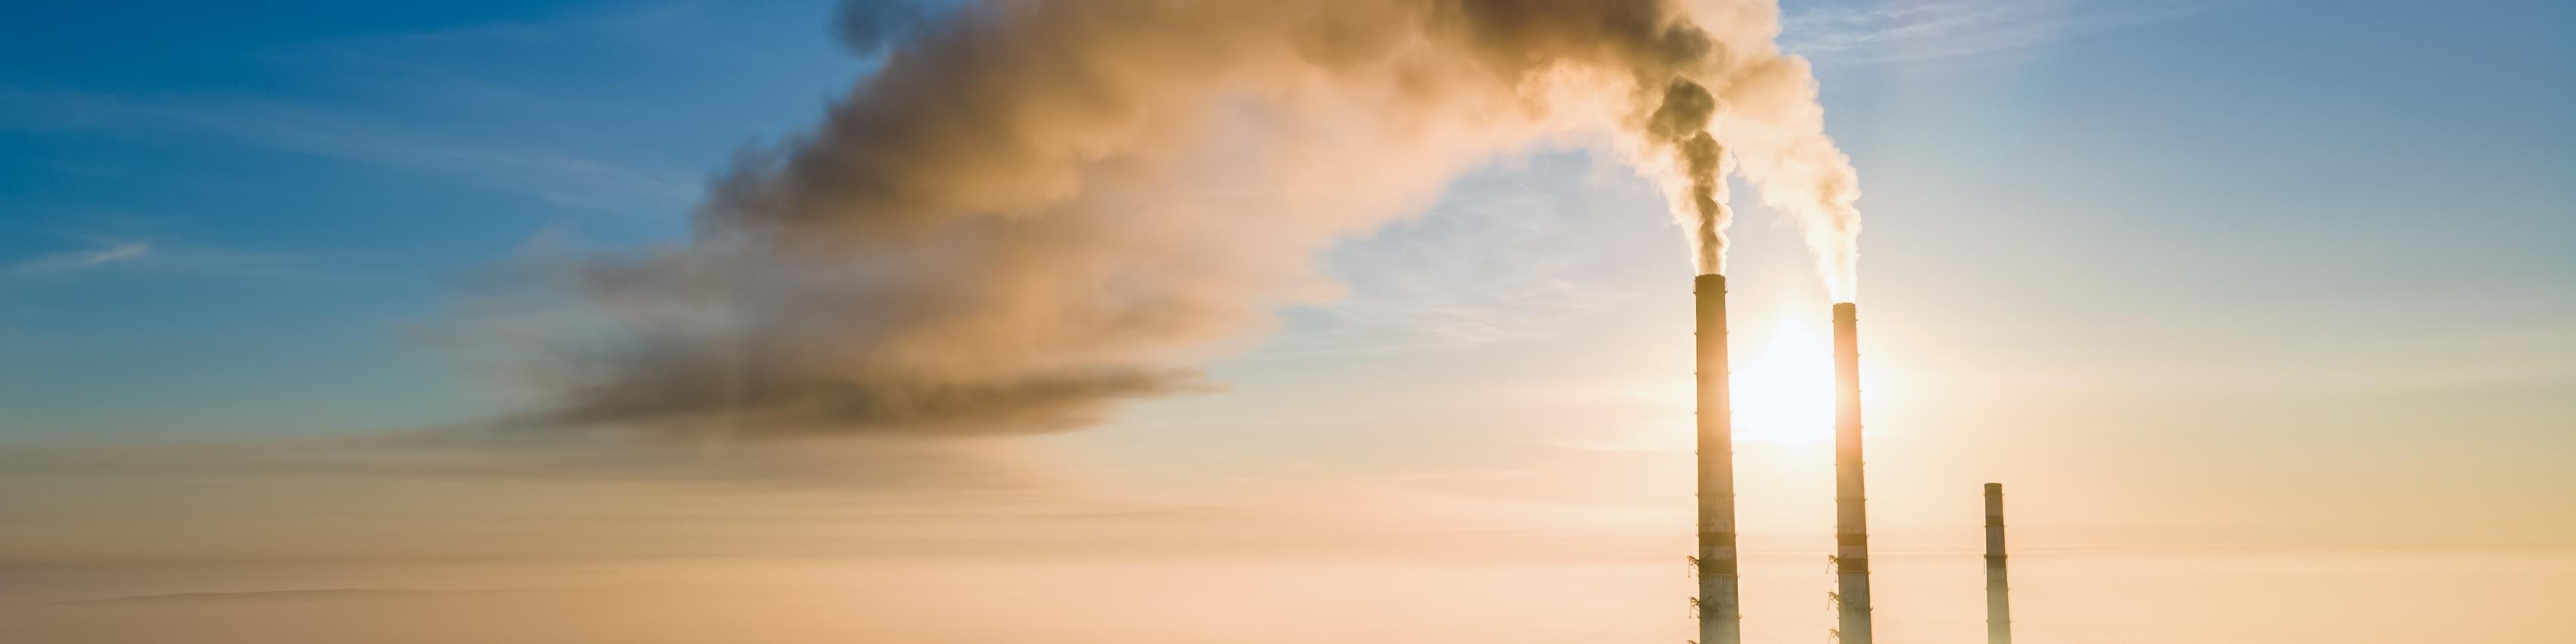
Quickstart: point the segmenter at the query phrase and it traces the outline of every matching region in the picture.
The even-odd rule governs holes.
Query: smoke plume
[[[1835,278],[1847,280],[1854,191],[1850,167],[1822,134],[1814,83],[1803,61],[1776,52],[1777,10],[1766,0],[1724,0],[1688,11],[1675,0],[1314,0],[1295,2],[1172,0],[994,0],[935,12],[881,0],[846,4],[836,26],[854,50],[884,52],[883,65],[806,136],[742,155],[713,184],[689,241],[667,247],[578,259],[548,273],[596,315],[580,335],[539,341],[527,367],[545,394],[523,425],[725,435],[1031,433],[1094,423],[1120,400],[1205,387],[1190,365],[1264,325],[1268,310],[1331,296],[1312,259],[1332,242],[1421,210],[1454,175],[1537,145],[1606,143],[1667,189],[1701,272],[1722,271],[1730,165],[1760,188],[1766,202],[1802,216]]]
[[[1861,229],[1857,175],[1846,156],[1823,131],[1823,110],[1817,99],[1818,87],[1805,59],[1792,56],[1767,58],[1743,69],[1721,98],[1729,108],[1714,128],[1719,138],[1732,144],[1736,171],[1757,187],[1765,204],[1795,218],[1817,263],[1819,272],[1835,302],[1853,302],[1857,294],[1857,237]]]

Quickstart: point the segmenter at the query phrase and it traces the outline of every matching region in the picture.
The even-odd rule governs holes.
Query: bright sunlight
[[[1734,436],[1739,440],[1784,441],[1829,441],[1833,435],[1832,348],[1820,324],[1784,320],[1757,350],[1737,354],[1731,380],[1734,411]]]

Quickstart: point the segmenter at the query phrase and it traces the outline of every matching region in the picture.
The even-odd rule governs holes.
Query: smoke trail
[[[1717,108],[1716,99],[1704,87],[1686,79],[1674,79],[1664,93],[1663,101],[1648,121],[1647,132],[1650,139],[1668,146],[1679,165],[1679,182],[1669,182],[1680,190],[1674,198],[1676,219],[1688,233],[1696,267],[1701,274],[1721,274],[1724,269],[1724,229],[1729,222],[1723,162],[1725,150],[1707,130]]]
[[[1857,237],[1861,229],[1857,175],[1846,156],[1824,132],[1824,119],[1816,81],[1806,61],[1802,58],[1772,54],[1755,57],[1733,71],[1720,99],[1728,108],[1713,128],[1717,136],[1731,145],[1737,171],[1757,187],[1765,204],[1796,217],[1823,279],[1836,302],[1853,302],[1857,294]],[[1769,43],[1758,44],[1764,52],[1774,51]]]
[[[1331,242],[1421,210],[1453,175],[1539,143],[1608,140],[1669,191],[1703,273],[1722,268],[1729,151],[1773,202],[1849,201],[1792,191],[1822,181],[1808,158],[1821,138],[1811,79],[1770,44],[1777,13],[1766,1],[1722,4],[1731,13],[1694,19],[1673,0],[1325,0],[1245,3],[1192,0],[997,0],[933,12],[879,1],[846,4],[837,22],[853,50],[885,52],[885,65],[809,134],[773,149],[746,152],[715,182],[688,242],[647,251],[580,258],[541,273],[592,315],[576,335],[542,335],[520,353],[542,396],[520,425],[725,435],[1026,433],[1061,430],[1096,421],[1119,400],[1199,388],[1194,362],[1262,325],[1276,306],[1330,296],[1312,261]]]

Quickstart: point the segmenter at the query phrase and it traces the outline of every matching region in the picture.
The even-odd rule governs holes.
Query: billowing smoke
[[[1770,57],[1743,68],[1721,97],[1727,108],[1714,128],[1719,138],[1731,145],[1737,172],[1759,188],[1764,203],[1797,219],[1820,273],[1836,302],[1854,302],[1857,294],[1857,237],[1861,228],[1857,176],[1848,158],[1823,131],[1823,110],[1817,100],[1817,85],[1804,58]]]
[[[936,434],[1052,432],[1096,421],[1120,400],[1204,387],[1190,365],[1262,326],[1278,306],[1330,297],[1313,257],[1332,242],[1421,210],[1456,174],[1538,145],[1608,144],[1668,189],[1701,272],[1722,270],[1729,159],[1774,204],[1820,225],[1814,238],[1851,232],[1852,172],[1824,135],[1807,67],[1773,47],[1777,10],[1766,0],[1729,0],[1687,11],[1674,0],[1310,0],[1294,2],[1175,0],[998,0],[932,11],[880,1],[847,4],[836,25],[856,51],[884,53],[884,65],[807,136],[743,155],[715,184],[685,244],[578,260],[551,273],[600,320],[574,338],[550,337],[526,354],[543,397],[520,424],[694,434]],[[1848,239],[1827,244],[1830,265],[1848,267]]]
[[[1679,176],[1666,182],[1678,193],[1673,196],[1676,218],[1687,233],[1696,267],[1701,274],[1719,274],[1724,270],[1724,229],[1730,222],[1724,167],[1724,149],[1709,132],[1710,121],[1717,108],[1716,99],[1704,87],[1688,79],[1675,78],[1665,92],[1662,102],[1646,123],[1647,141],[1669,148]]]

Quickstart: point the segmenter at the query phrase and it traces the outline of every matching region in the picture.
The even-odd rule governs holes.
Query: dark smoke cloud
[[[1723,148],[1707,130],[1717,108],[1716,98],[1702,86],[1686,79],[1676,78],[1666,90],[1661,104],[1649,118],[1646,128],[1650,141],[1669,142],[1679,163],[1687,189],[1686,202],[1688,210],[1680,223],[1690,231],[1695,263],[1703,273],[1717,273],[1723,269],[1724,225],[1728,222],[1726,185],[1723,179]]]
[[[581,303],[591,323],[513,349],[541,396],[517,425],[753,436],[800,434],[943,435],[1058,431],[1098,421],[1119,401],[1204,387],[1191,364],[1262,325],[1276,306],[1330,296],[1311,259],[1334,240],[1416,212],[1456,173],[1544,141],[1609,139],[1673,191],[1704,271],[1716,270],[1725,219],[1722,132],[1710,133],[1748,71],[1806,71],[1772,65],[1770,13],[1750,10],[1713,32],[1668,0],[1319,0],[1300,2],[1209,2],[1197,0],[999,0],[936,12],[903,3],[853,2],[840,12],[840,34],[856,50],[890,47],[882,70],[833,108],[810,135],[742,155],[714,184],[689,241],[660,249],[580,258],[542,273]],[[1789,93],[1813,81],[1751,79]],[[1732,127],[1765,126],[1758,109]]]

